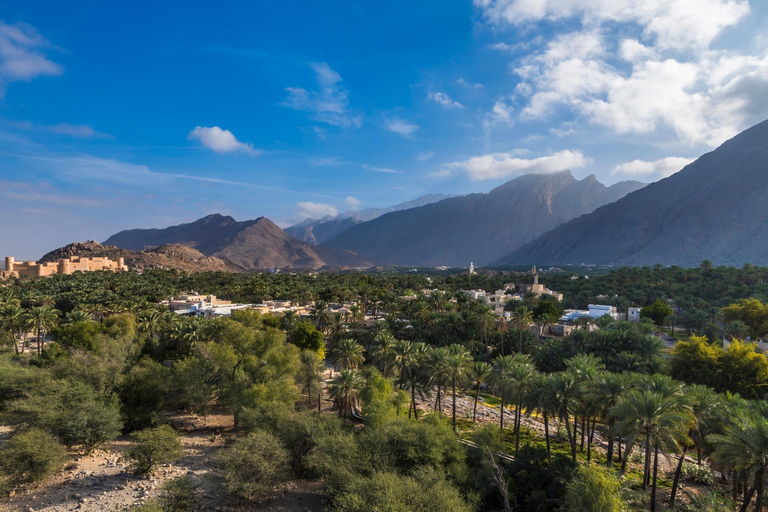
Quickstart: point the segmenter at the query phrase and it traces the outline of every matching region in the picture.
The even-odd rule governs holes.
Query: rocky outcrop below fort
[[[105,257],[115,260],[123,257],[130,270],[140,271],[157,268],[173,269],[191,272],[220,271],[235,272],[244,272],[243,268],[222,258],[207,256],[195,249],[177,244],[168,244],[139,251],[133,251],[110,245],[103,245],[96,241],[76,242],[50,252],[41,258],[38,263],[56,262],[60,259],[67,259],[75,256],[92,258],[97,257]]]

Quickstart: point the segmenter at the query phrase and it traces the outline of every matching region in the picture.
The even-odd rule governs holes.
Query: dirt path
[[[184,446],[184,456],[172,464],[163,465],[150,477],[137,477],[128,471],[121,455],[130,442],[130,438],[121,438],[114,442],[108,450],[96,450],[89,456],[80,455],[63,471],[40,484],[26,487],[10,497],[0,500],[0,512],[34,511],[59,512],[76,510],[86,512],[127,510],[159,495],[164,481],[189,474],[197,488],[193,510],[201,511],[238,512],[252,511],[321,512],[323,508],[322,484],[318,481],[293,481],[276,488],[269,498],[260,503],[246,502],[230,496],[223,490],[222,482],[213,469],[212,456],[225,442],[225,436],[215,435],[216,426],[226,429],[228,425],[217,425],[217,417],[209,417],[204,423],[200,418],[176,416],[172,418],[172,423],[186,423],[187,427],[206,423],[205,430],[196,430],[180,436]]]

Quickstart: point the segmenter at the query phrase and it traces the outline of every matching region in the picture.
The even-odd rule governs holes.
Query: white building
[[[627,319],[632,322],[639,322],[640,320],[640,313],[642,308],[636,307],[630,307],[627,314],[628,318]]]
[[[589,316],[596,319],[608,315],[615,320],[618,318],[618,314],[616,306],[603,305],[599,305],[589,304],[588,306]]]

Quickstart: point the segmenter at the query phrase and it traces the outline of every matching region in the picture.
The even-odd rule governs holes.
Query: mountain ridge
[[[136,251],[167,244],[178,244],[198,250],[205,255],[224,259],[246,270],[274,268],[306,268],[317,269],[325,267],[370,267],[370,262],[349,251],[314,247],[287,234],[269,219],[265,217],[244,221],[236,221],[233,217],[216,214],[211,214],[192,222],[161,228],[124,230],[109,237],[103,244]]]
[[[496,264],[547,264],[652,265],[657,263],[686,266],[695,266],[705,259],[722,265],[768,264],[768,208],[763,197],[768,191],[768,121],[764,121],[742,132],[672,175],[600,208],[589,214],[564,224],[497,260]]]
[[[549,174],[526,174],[505,183],[486,193],[477,193],[447,199],[420,207],[389,213],[370,221],[358,224],[325,242],[320,246],[350,250],[383,265],[466,266],[472,261],[480,265],[488,264],[562,223],[615,200],[629,189],[642,188],[645,184],[633,182],[607,187],[599,183],[593,175],[577,181],[568,170]]]

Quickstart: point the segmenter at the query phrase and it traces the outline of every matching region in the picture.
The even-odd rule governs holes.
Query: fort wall
[[[39,264],[33,261],[17,261],[12,257],[5,257],[5,270],[13,275],[42,276],[48,276],[56,274],[71,274],[77,271],[83,271],[81,272],[104,270],[119,271],[126,271],[129,270],[122,257],[115,261],[105,257],[85,258],[74,256],[73,257],[64,259],[59,259],[58,262],[51,262]]]

